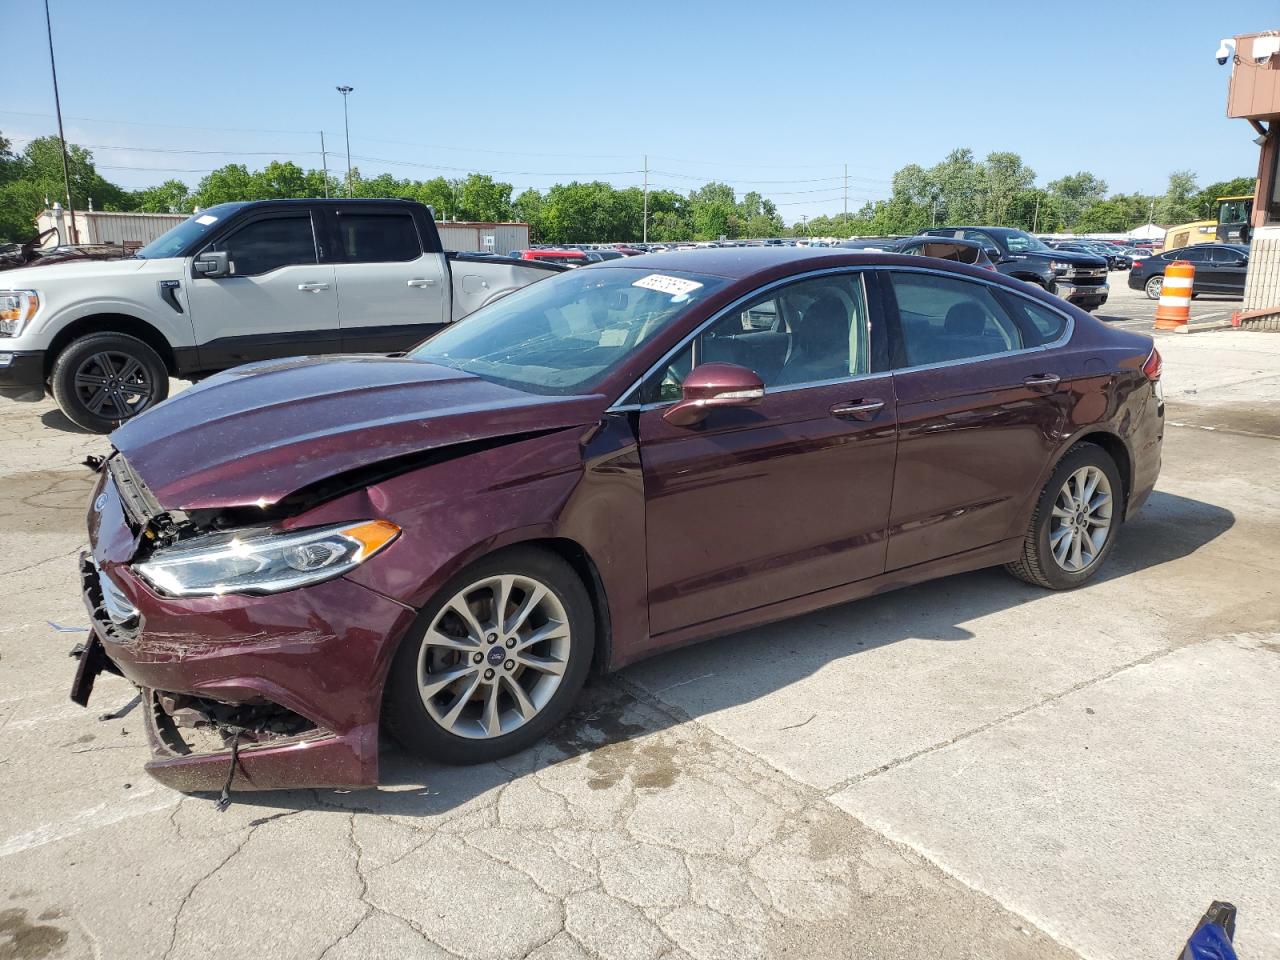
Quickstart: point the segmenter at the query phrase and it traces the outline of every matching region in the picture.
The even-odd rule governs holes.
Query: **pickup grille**
[[[1065,279],[1078,285],[1099,285],[1105,282],[1107,278],[1107,268],[1076,267],[1068,271]]]

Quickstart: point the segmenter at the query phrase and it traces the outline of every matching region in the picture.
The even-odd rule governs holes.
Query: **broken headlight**
[[[248,536],[206,538],[159,550],[135,567],[136,572],[161,594],[169,596],[216,596],[228,593],[263,594],[275,593],[323,581],[350,571],[395,540],[401,528],[382,519],[283,533],[258,533]]]

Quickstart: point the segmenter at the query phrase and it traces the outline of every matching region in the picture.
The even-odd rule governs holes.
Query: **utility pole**
[[[803,235],[807,237],[807,215],[802,214],[802,227]]]
[[[61,111],[51,26],[51,20],[48,0],[45,0],[45,9],[50,61],[61,151],[67,207],[67,211],[70,217],[71,244],[78,244],[78,236],[75,218],[75,211],[70,184],[68,154]]]
[[[644,199],[642,229],[642,242],[647,243],[648,196],[648,170],[647,153],[644,157],[644,180],[643,195]]]
[[[937,198],[935,197],[932,202],[931,207],[931,227],[937,227]]]
[[[847,162],[844,166],[843,179],[843,192],[844,196],[843,209],[843,224],[847,230],[848,212],[848,169]]]
[[[347,166],[347,178],[348,198],[352,197],[353,193],[352,180],[352,171],[349,132],[348,105],[348,97],[354,88],[348,85],[340,85],[335,89],[343,95],[344,113],[344,127],[346,138]]]
[[[323,174],[324,178],[324,197],[329,199],[328,169],[327,168],[327,154],[325,144],[324,131],[319,132],[321,146]]]
[[[1040,203],[1040,194],[1037,190],[1035,206],[1033,217],[1033,226],[1032,233],[1036,233],[1038,228],[1038,214]]]
[[[1148,226],[1151,226],[1153,223],[1154,205],[1154,198],[1150,199],[1149,211]]]

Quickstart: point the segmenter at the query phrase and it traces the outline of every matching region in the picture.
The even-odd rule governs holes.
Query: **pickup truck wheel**
[[[63,413],[76,425],[95,433],[106,433],[166,398],[168,393],[168,373],[162,360],[150,346],[135,337],[117,333],[104,333],[86,336],[71,342],[58,356],[53,366],[50,383],[54,397]]]

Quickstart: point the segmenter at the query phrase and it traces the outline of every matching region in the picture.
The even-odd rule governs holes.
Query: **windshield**
[[[566,394],[591,391],[633,351],[665,329],[727,282],[720,278],[683,272],[649,273],[637,269],[599,266],[557,275],[524,288],[480,310],[445,330],[409,354],[413,358],[438,363],[516,388],[542,394]]]
[[[1016,254],[1031,252],[1053,252],[1050,248],[1036,237],[1022,231],[1014,230],[1002,231],[1001,236],[1009,252]]]
[[[241,203],[228,203],[214,206],[198,213],[167,231],[159,237],[138,250],[134,256],[144,259],[157,259],[177,256],[192,243],[210,231],[215,225],[240,207]]]

